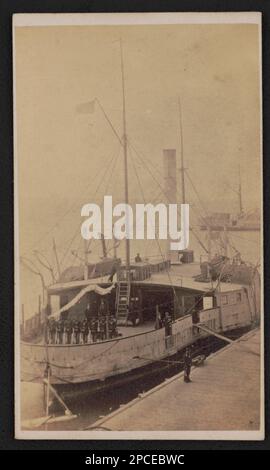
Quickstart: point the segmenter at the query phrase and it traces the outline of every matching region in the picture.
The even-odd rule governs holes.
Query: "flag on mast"
[[[89,102],[85,102],[80,104],[76,106],[76,109],[77,113],[82,114],[93,114],[95,110],[95,101],[96,101],[95,99]]]

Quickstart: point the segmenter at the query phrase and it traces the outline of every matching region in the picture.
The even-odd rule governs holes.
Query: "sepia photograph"
[[[14,14],[13,21],[14,180],[15,247],[15,426],[17,439],[97,439],[262,440],[264,436],[264,408],[262,136],[261,13],[238,13],[152,13]]]

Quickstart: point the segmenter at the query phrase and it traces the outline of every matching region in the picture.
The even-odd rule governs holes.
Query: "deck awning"
[[[91,284],[84,288],[69,302],[61,308],[55,312],[54,312],[49,316],[52,318],[58,319],[60,316],[60,314],[68,310],[78,303],[82,298],[84,295],[90,292],[94,292],[102,296],[107,295],[115,288],[115,284],[113,283],[112,285],[106,288],[104,288],[96,284]]]
[[[88,286],[98,285],[103,284],[107,287],[111,284],[108,280],[108,276],[104,276],[102,277],[98,277],[91,279],[83,280],[79,281],[63,282],[58,282],[49,286],[48,285],[47,291],[49,295],[59,295],[65,291],[76,290],[85,288]]]

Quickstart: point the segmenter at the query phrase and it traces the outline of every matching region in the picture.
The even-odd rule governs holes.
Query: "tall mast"
[[[129,203],[128,186],[128,167],[127,148],[127,144],[126,121],[126,113],[125,90],[124,67],[123,55],[123,51],[122,40],[120,37],[121,64],[122,85],[123,119],[123,141],[124,163],[124,173],[125,193],[124,192],[125,199],[125,203],[127,204]],[[129,281],[130,261],[130,241],[126,236],[126,264],[127,278]],[[126,227],[129,225],[128,215],[128,211],[127,213]]]
[[[84,239],[84,280],[88,280],[88,241]]]
[[[241,177],[240,166],[239,164],[239,166],[239,186],[238,190],[239,200],[239,204],[240,214],[244,213],[243,212],[242,195]]]
[[[181,175],[181,183],[182,199],[181,203],[184,204],[186,203],[185,184],[185,178],[184,157],[184,153],[183,136],[182,115],[182,111],[181,106],[180,97],[178,97],[179,118],[179,123],[180,139],[180,143],[181,163],[180,169]],[[185,225],[185,218],[183,221]],[[186,241],[185,239],[184,242]]]
[[[180,145],[181,161],[181,165],[180,169],[181,175],[181,180],[182,200],[182,204],[185,204],[186,202],[185,191],[185,175],[184,160],[183,141],[183,137],[182,118],[182,114],[180,98],[178,98],[179,116],[179,120],[180,140]]]

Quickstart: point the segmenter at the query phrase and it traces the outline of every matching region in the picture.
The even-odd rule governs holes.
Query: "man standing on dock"
[[[184,361],[184,382],[187,383],[191,382],[190,375],[191,370],[192,360],[189,348],[187,348],[185,352]]]

